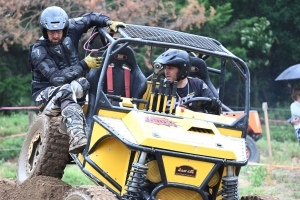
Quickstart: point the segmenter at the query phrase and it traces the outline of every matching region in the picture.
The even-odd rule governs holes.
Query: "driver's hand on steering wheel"
[[[211,100],[211,110],[215,110],[216,111],[222,107],[222,103],[218,98],[214,97],[212,97]]]

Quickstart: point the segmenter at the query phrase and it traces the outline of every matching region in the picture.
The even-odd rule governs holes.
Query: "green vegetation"
[[[73,186],[86,185],[94,185],[94,183],[86,176],[85,175],[79,168],[76,164],[70,164],[72,165],[67,165],[66,169],[65,169],[63,178],[61,179],[65,182]]]
[[[280,123],[270,122],[269,124],[271,141],[272,157],[272,161],[269,155],[268,144],[265,125],[263,128],[263,138],[258,141],[257,144],[260,150],[260,162],[264,166],[259,166],[249,164],[241,169],[240,177],[239,178],[247,181],[247,183],[243,183],[240,189],[240,195],[255,194],[261,194],[278,195],[283,194],[286,199],[299,199],[300,197],[299,189],[300,189],[298,182],[299,176],[293,176],[293,174],[299,170],[288,169],[286,166],[292,166],[299,167],[300,156],[299,152],[300,148],[294,132],[293,126],[287,123]],[[286,188],[289,192],[286,194],[278,188]],[[277,115],[276,114],[275,110],[271,110],[271,116]],[[266,190],[265,186],[269,186],[273,185],[272,189]],[[271,168],[270,164],[274,164],[273,168]],[[285,113],[289,113],[286,109]],[[284,115],[280,116],[284,118]]]
[[[13,113],[8,116],[4,115],[0,115],[0,137],[3,137],[15,134],[18,134],[27,132],[28,128],[28,117],[26,114],[22,113],[17,113],[19,114]]]
[[[28,118],[27,114],[23,113],[18,114],[13,113],[13,114],[8,116],[0,115],[0,177],[7,178],[16,178],[17,162],[18,156],[24,140],[25,136],[9,137],[7,136],[13,136],[22,133],[26,133],[28,129]],[[80,185],[90,185],[95,184],[91,180],[86,177],[76,165],[68,165],[65,170],[64,176],[63,176],[62,180],[69,184],[73,186]]]
[[[189,1],[177,0],[172,2],[164,0],[158,3],[143,1],[131,2],[133,6],[138,7],[134,15],[128,15],[133,7],[128,8],[123,6],[124,1],[118,0],[113,1],[109,0],[97,5],[90,2],[78,0],[66,4],[65,1],[59,0],[55,4],[63,7],[71,17],[78,17],[91,8],[97,11],[124,22],[170,28],[213,38],[219,41],[228,49],[248,64],[251,76],[251,105],[258,107],[261,101],[268,101],[272,107],[284,104],[290,103],[290,86],[299,85],[298,80],[288,82],[282,81],[275,81],[276,77],[285,69],[298,63],[300,51],[299,42],[300,24],[298,14],[300,7],[300,1],[294,0],[289,1],[281,0],[272,1],[268,0],[263,0],[253,3],[243,0],[205,0]],[[27,105],[31,104],[30,88],[31,70],[27,61],[27,57],[30,44],[34,43],[41,35],[38,25],[38,17],[42,9],[53,4],[53,1],[28,1],[25,6],[17,7],[17,0],[4,2],[3,7],[7,9],[0,10],[0,15],[5,16],[4,20],[9,20],[9,23],[0,23],[0,33],[7,38],[0,41],[0,57],[0,106],[19,105]],[[137,58],[141,65],[142,71],[148,75],[149,71],[145,62],[145,58],[149,58],[149,53],[141,49]],[[15,15],[7,15],[7,10]],[[217,63],[212,63],[209,67],[214,67]],[[235,106],[235,102],[230,102],[231,105]],[[81,44],[78,51],[82,51]]]

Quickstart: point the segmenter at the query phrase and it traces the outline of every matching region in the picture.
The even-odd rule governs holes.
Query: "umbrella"
[[[296,65],[291,66],[283,71],[275,80],[276,81],[292,80],[296,79],[300,79],[300,64],[296,64]]]

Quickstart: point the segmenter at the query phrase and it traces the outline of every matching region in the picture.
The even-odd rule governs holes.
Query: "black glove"
[[[221,114],[222,110],[222,103],[218,98],[214,97],[212,97],[211,100],[212,100],[211,103],[210,110],[215,113],[217,114]]]
[[[69,83],[73,80],[83,75],[83,70],[81,66],[80,65],[76,65],[55,72],[51,75],[49,80],[51,84],[55,86],[59,86],[64,84]]]
[[[62,70],[62,72],[69,82],[70,82],[75,79],[81,76],[82,76],[83,72],[84,71],[80,65],[76,65],[72,66]]]

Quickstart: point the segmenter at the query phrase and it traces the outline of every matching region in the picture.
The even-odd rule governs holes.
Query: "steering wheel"
[[[191,99],[190,99],[183,103],[183,105],[188,105],[189,103],[196,102],[202,102],[200,103],[206,102],[210,102],[213,100],[211,98],[205,97],[195,97]]]
[[[191,99],[190,99],[183,103],[183,105],[187,106],[189,104],[193,102],[198,102],[202,104],[204,102],[212,102],[212,99],[208,97],[195,97]],[[221,106],[217,111],[213,112],[211,112],[209,113],[220,115],[222,113]]]

